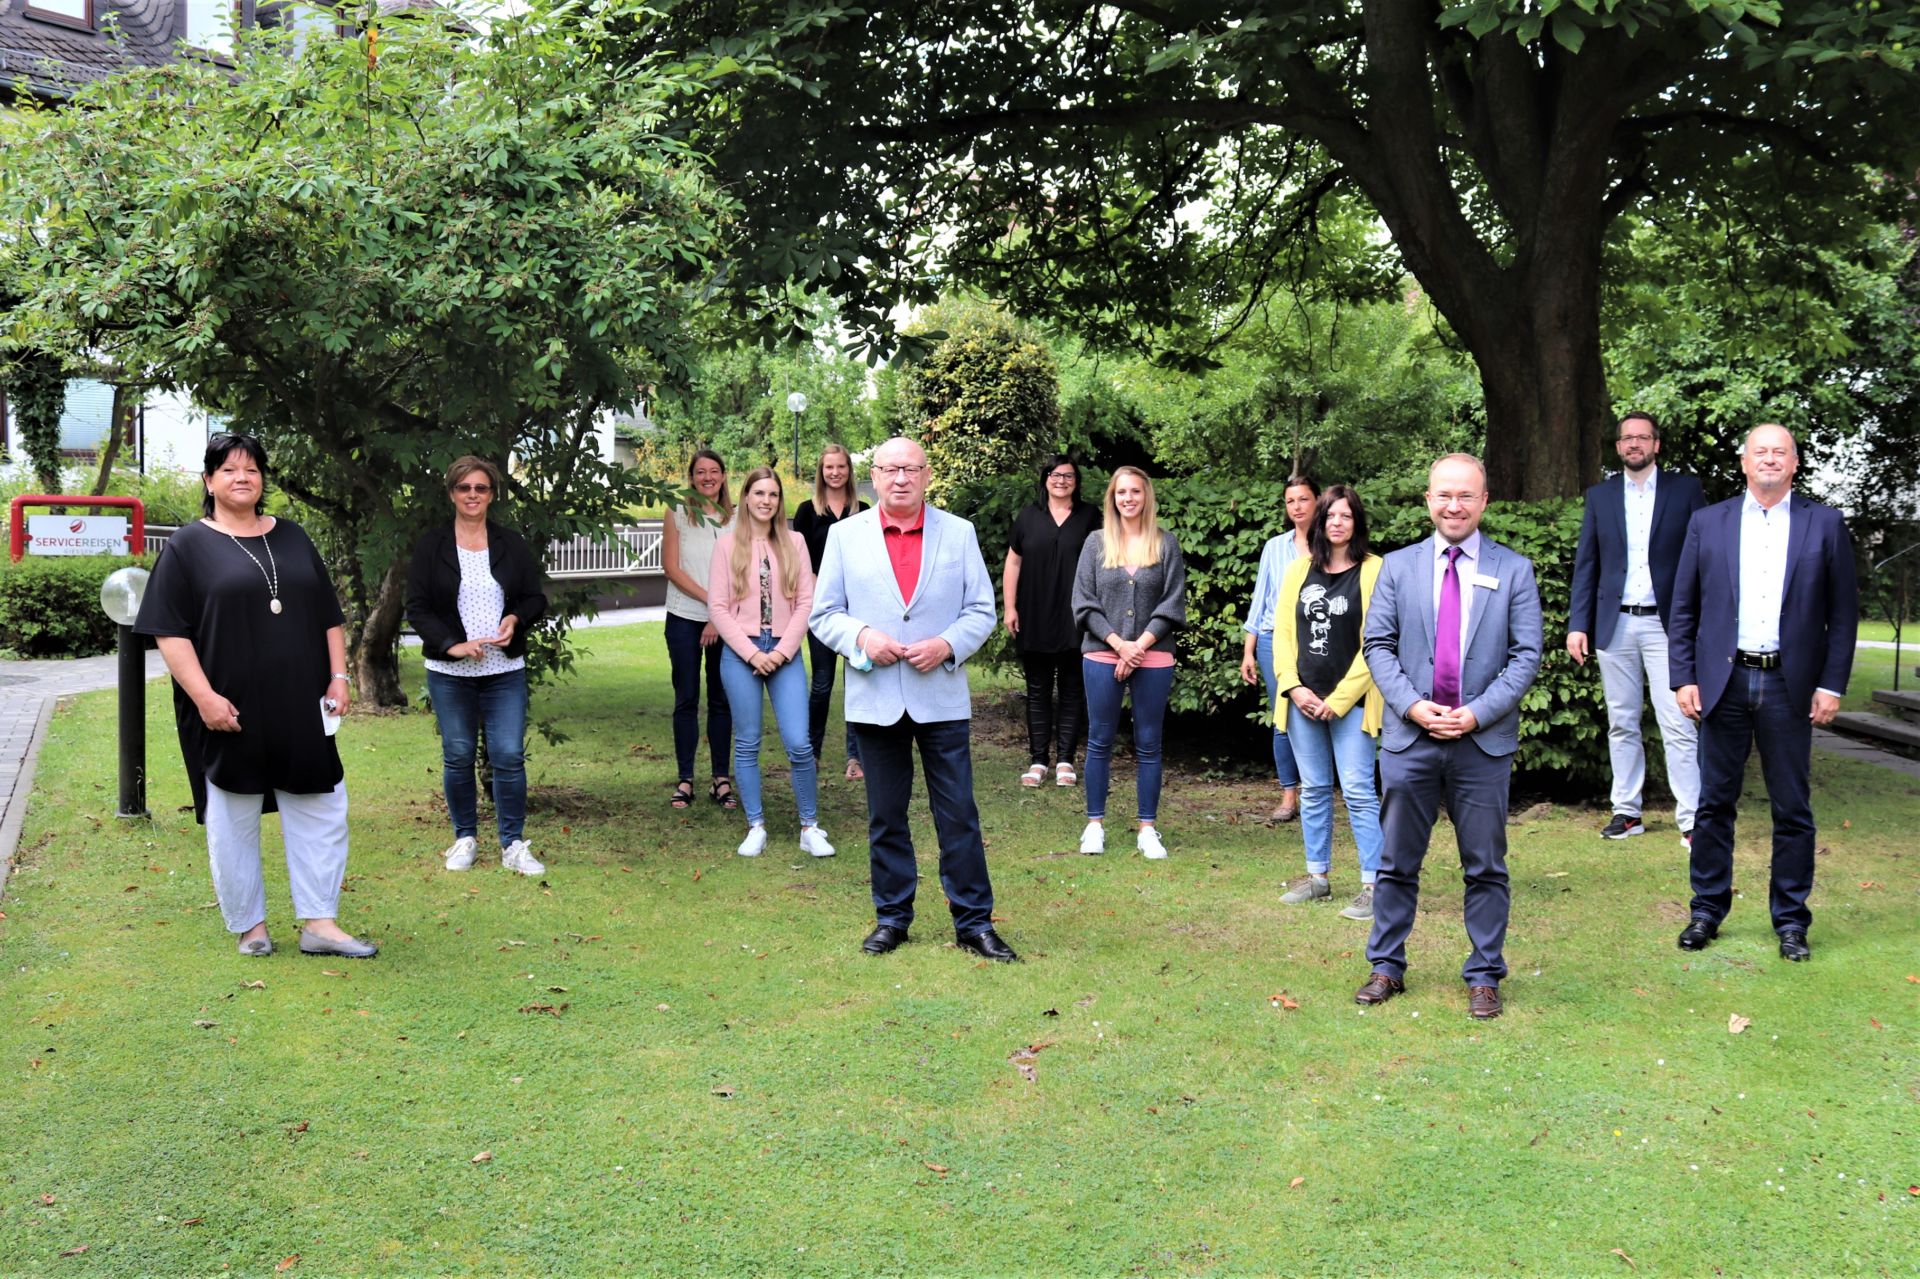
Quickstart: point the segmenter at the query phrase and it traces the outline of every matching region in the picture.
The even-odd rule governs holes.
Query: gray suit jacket
[[[971,523],[930,506],[925,507],[921,569],[911,600],[902,599],[885,545],[877,510],[869,509],[836,524],[830,531],[815,586],[810,628],[816,638],[850,660],[859,655],[858,638],[864,628],[873,627],[904,644],[939,636],[954,650],[949,661],[923,674],[904,661],[863,672],[847,667],[844,715],[848,722],[890,726],[906,715],[923,724],[971,718],[970,692],[964,664],[992,634],[996,619],[991,582]]]
[[[1529,560],[1482,533],[1478,573],[1497,580],[1497,588],[1475,587],[1462,663],[1461,692],[1480,725],[1471,736],[1488,755],[1510,755],[1518,749],[1519,701],[1535,679],[1542,657],[1542,614],[1533,566]],[[1388,708],[1381,744],[1388,751],[1402,751],[1426,735],[1405,716],[1416,701],[1431,700],[1434,650],[1433,541],[1431,536],[1386,556],[1368,611],[1363,647],[1367,664]]]

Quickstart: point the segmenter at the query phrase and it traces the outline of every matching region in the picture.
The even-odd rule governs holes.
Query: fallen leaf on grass
[[[1883,1025],[1877,1019],[1869,1017],[1870,1024],[1874,1029],[1879,1030],[1884,1029]]]
[[[262,990],[266,989],[266,984],[262,980],[249,981],[241,984],[241,989],[257,989]]]
[[[42,1193],[39,1197],[41,1203],[45,1205],[53,1205],[56,1201],[56,1197],[49,1193]]]
[[[89,1251],[90,1245],[85,1244],[81,1244],[60,1253],[60,1257],[70,1257],[80,1255]]]
[[[1057,1017],[1061,1015],[1057,1008],[1048,1008],[1042,1012],[1041,1016],[1048,1017]]]
[[[470,1159],[470,1164],[478,1164],[491,1162],[493,1158],[493,1153],[489,1150],[482,1150]]]
[[[289,1127],[287,1131],[290,1138],[299,1134],[309,1131],[310,1121],[302,1121]]]
[[[1096,1002],[1097,996],[1090,993],[1075,1002],[1075,1006],[1083,1008],[1087,1008],[1092,1006]],[[1915,978],[1909,978],[1909,980],[1920,980]]]
[[[1864,890],[1876,890],[1880,889],[1884,886],[1877,881],[1869,880],[1859,882],[1859,887]]]
[[[929,1161],[923,1161],[924,1166],[929,1170],[938,1174],[945,1175],[949,1170],[947,1166]]]
[[[206,1219],[202,1216],[184,1220],[178,1224],[182,1226],[194,1226],[203,1224]]]
[[[1908,974],[1904,979],[1910,983],[1920,984],[1920,975]],[[4,915],[0,915],[0,918],[4,918]]]
[[[522,1013],[544,1013],[558,1018],[570,1007],[570,1003],[562,1003],[558,1005],[547,1003],[530,1003],[520,1007],[518,1011]]]
[[[1920,1196],[1920,1185],[1910,1185],[1908,1188],[1908,1192],[1913,1195]]]
[[[211,1020],[198,1019],[193,1022],[194,1027],[205,1029],[217,1027],[219,1022]]]
[[[322,969],[322,976],[338,978],[344,978],[348,975],[344,971],[332,970],[326,970]]]
[[[1270,1006],[1279,1009],[1289,1011],[1296,1010],[1300,1007],[1299,1003],[1284,992],[1269,995]]]
[[[1611,1254],[1619,1257],[1628,1264],[1631,1269],[1637,1270],[1637,1266],[1631,1257],[1626,1254],[1622,1249],[1616,1248],[1610,1250]]]
[[[277,1263],[275,1267],[276,1272],[284,1272],[297,1265],[301,1258],[301,1254],[295,1253],[284,1258]]]
[[[711,1095],[729,1099],[736,1095],[737,1089],[734,1085],[715,1085],[710,1090]]]
[[[1752,1024],[1750,1018],[1735,1013],[1729,1015],[1728,1024],[1728,1031],[1732,1034],[1740,1034]]]
[[[1289,1181],[1288,1189],[1295,1189],[1303,1185],[1305,1180],[1304,1176],[1296,1176]]]
[[[703,871],[697,868],[693,874],[692,879],[697,882],[701,879]]]

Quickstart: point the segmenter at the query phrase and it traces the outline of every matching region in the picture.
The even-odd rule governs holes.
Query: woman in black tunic
[[[301,952],[359,958],[377,954],[376,945],[345,933],[334,919],[347,858],[347,802],[341,763],[330,731],[349,702],[342,613],[323,563],[308,536],[290,521],[264,516],[265,450],[251,435],[222,434],[211,437],[205,456],[203,518],[171,536],[156,564],[134,629],[154,637],[173,678],[176,723],[199,819],[206,826],[214,887],[226,925],[245,956],[270,955],[258,822],[265,808],[280,812]]]
[[[1041,470],[1041,498],[1020,511],[1012,530],[1003,573],[1003,605],[1006,626],[1014,638],[1025,677],[1031,766],[1021,777],[1022,785],[1036,788],[1045,780],[1051,750],[1056,784],[1065,787],[1077,782],[1072,762],[1084,727],[1084,686],[1080,670],[1080,639],[1071,604],[1074,575],[1083,545],[1102,522],[1099,508],[1081,499],[1079,470],[1071,456],[1055,455]]]

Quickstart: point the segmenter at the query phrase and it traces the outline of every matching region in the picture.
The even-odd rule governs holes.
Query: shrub
[[[23,657],[82,657],[114,651],[118,629],[101,608],[100,593],[105,577],[119,568],[135,564],[145,566],[146,559],[121,556],[73,556],[69,557],[28,557],[17,563],[0,563],[0,636],[8,649]]]

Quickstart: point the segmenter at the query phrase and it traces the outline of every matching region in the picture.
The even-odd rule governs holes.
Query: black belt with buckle
[[[1781,664],[1782,658],[1780,652],[1759,652],[1737,651],[1736,658],[1739,665],[1750,668],[1763,670],[1778,668]]]
[[[1621,613],[1627,614],[1638,617],[1658,616],[1658,606],[1627,605],[1623,604],[1620,609]]]

